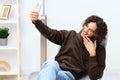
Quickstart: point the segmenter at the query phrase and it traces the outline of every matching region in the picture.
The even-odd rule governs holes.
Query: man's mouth
[[[83,36],[84,35],[86,35],[88,34],[84,31],[82,31]]]

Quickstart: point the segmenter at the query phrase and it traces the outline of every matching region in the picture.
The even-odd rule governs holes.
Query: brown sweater
[[[91,80],[97,80],[97,79],[102,77],[105,67],[105,61],[106,53],[105,48],[101,45],[97,45],[96,54],[96,56],[90,57],[88,51],[86,50],[82,40],[82,36],[81,38],[80,33],[81,32],[77,33],[75,31],[71,30],[72,31],[62,30],[58,30],[60,31],[53,29],[49,28],[47,25],[43,24],[40,20],[36,20],[34,23],[36,27],[40,32],[41,34],[54,43],[57,44],[61,46],[60,50],[56,56],[55,55],[55,59],[59,64],[61,68],[62,69],[68,71],[70,71],[74,76],[76,80],[77,80],[82,77],[88,74]]]

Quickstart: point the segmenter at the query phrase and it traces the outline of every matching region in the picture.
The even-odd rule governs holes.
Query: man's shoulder
[[[72,34],[76,34],[78,33],[74,30],[70,30],[70,33]]]
[[[60,33],[65,35],[67,37],[73,36],[77,35],[77,32],[74,30],[60,30]]]

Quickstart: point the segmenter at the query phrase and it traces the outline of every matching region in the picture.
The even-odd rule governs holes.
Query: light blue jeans
[[[75,80],[74,76],[68,71],[61,70],[57,61],[46,61],[43,65],[41,71],[40,71],[38,76],[37,79],[38,80]]]

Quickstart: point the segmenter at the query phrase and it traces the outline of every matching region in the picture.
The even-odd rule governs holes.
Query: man
[[[38,80],[77,80],[87,75],[89,75],[90,79],[92,80],[96,80],[102,77],[105,68],[105,64],[106,52],[105,47],[101,45],[102,41],[106,38],[107,32],[107,26],[103,19],[97,16],[93,15],[87,18],[84,23],[82,27],[82,30],[78,33],[77,33],[73,30],[69,31],[65,30],[59,30],[49,28],[48,26],[44,24],[38,19],[39,15],[38,12],[34,11],[30,13],[30,16],[31,20],[35,26],[39,31],[41,34],[54,43],[60,45],[61,47],[58,53],[55,57],[55,60],[53,61],[48,61],[44,63],[40,72],[38,76]]]

